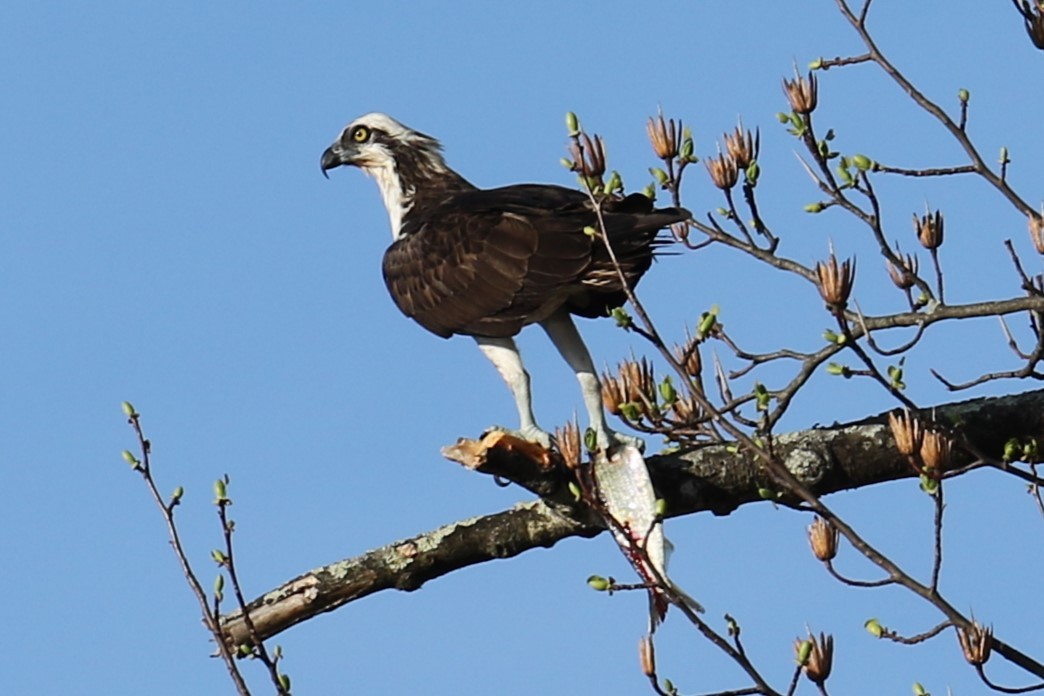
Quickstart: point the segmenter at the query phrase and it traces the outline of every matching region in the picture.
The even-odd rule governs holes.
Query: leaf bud
[[[595,575],[590,575],[586,582],[589,586],[596,591],[601,592],[607,591],[611,586],[611,581],[601,576]]]
[[[566,113],[565,120],[570,137],[574,137],[578,135],[580,130],[578,117],[574,112],[570,111]]]

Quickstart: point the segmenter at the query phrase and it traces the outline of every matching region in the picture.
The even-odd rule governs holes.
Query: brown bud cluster
[[[818,100],[818,89],[816,76],[810,71],[806,78],[796,74],[793,80],[783,79],[783,89],[793,111],[799,114],[808,115],[816,108]]]
[[[957,627],[957,637],[966,661],[973,666],[980,666],[988,662],[992,649],[992,628],[985,628],[975,620],[967,629]]]
[[[622,404],[634,404],[641,413],[647,413],[656,402],[657,389],[652,365],[644,357],[640,362],[632,359],[619,364],[616,376],[606,372],[602,377],[602,396],[606,409],[614,415],[620,415]]]
[[[1029,0],[1018,0],[1016,4],[1024,19],[1025,28],[1035,47],[1044,51],[1044,4],[1039,0],[1032,2]]]
[[[600,136],[595,135],[593,139],[583,132],[579,137],[579,142],[573,142],[570,150],[574,163],[574,170],[578,171],[582,176],[597,179],[603,176],[606,170],[606,158],[604,144]]]
[[[808,528],[809,543],[812,551],[816,558],[823,562],[829,562],[836,556],[839,538],[839,533],[836,527],[820,517],[816,516],[813,522]]]
[[[702,358],[699,349],[699,341],[690,335],[689,335],[684,346],[675,345],[675,356],[679,365],[683,367],[688,375],[695,377],[699,377],[702,372]]]
[[[555,435],[556,446],[566,466],[570,469],[578,469],[582,462],[582,449],[579,425],[574,420],[567,422],[562,428],[556,428]]]
[[[912,287],[915,283],[919,265],[916,256],[912,255],[899,256],[899,266],[894,265],[890,260],[886,262],[889,275],[894,285],[901,290],[906,290]]]
[[[920,452],[923,437],[923,433],[919,421],[908,410],[904,410],[900,415],[889,413],[888,420],[896,445],[897,450],[906,457],[911,457]]]
[[[840,264],[832,250],[827,262],[817,262],[816,269],[820,294],[830,310],[836,312],[842,311],[846,306],[852,290],[855,274],[855,259],[849,259]]]
[[[723,140],[728,154],[735,161],[737,168],[745,170],[758,156],[760,145],[760,133],[756,130],[753,136],[749,130],[744,130],[740,123],[732,133],[723,134]]]
[[[716,187],[724,191],[732,189],[736,184],[738,180],[738,168],[736,160],[730,155],[719,151],[717,157],[708,157],[705,161],[705,165],[712,181]]]
[[[1031,213],[1028,218],[1028,227],[1031,239],[1038,253],[1044,254],[1044,218],[1042,215]]]
[[[821,633],[818,638],[810,634],[808,639],[813,645],[807,661],[804,666],[804,671],[808,679],[821,687],[830,675],[832,669],[833,647],[833,636]]]
[[[647,123],[647,133],[655,153],[661,160],[671,160],[679,154],[678,146],[681,140],[682,124],[680,120],[676,123],[673,118],[666,121],[661,111],[655,118],[650,117]]]
[[[937,249],[943,243],[944,235],[944,223],[942,213],[937,210],[934,214],[928,213],[922,216],[913,215],[914,226],[918,239],[924,248],[931,250]]]
[[[919,454],[926,473],[930,473],[937,476],[948,469],[951,459],[952,443],[948,436],[935,430],[926,430],[923,435]]]

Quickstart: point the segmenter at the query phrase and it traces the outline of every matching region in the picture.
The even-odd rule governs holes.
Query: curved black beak
[[[329,147],[323,152],[320,163],[322,174],[323,172],[324,177],[329,178],[328,174],[328,170],[341,166],[345,163],[340,155],[334,150],[334,146]]]

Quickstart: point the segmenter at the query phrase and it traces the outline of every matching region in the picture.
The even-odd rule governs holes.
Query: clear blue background
[[[355,170],[320,177],[318,157],[349,119],[378,109],[443,140],[449,162],[478,185],[573,181],[558,163],[567,143],[562,114],[571,109],[607,140],[611,164],[634,190],[649,182],[644,122],[659,107],[692,125],[701,157],[738,118],[762,131],[762,211],[784,241],[780,252],[807,264],[825,256],[830,240],[842,255],[859,254],[858,300],[869,314],[902,308],[864,230],[840,212],[809,217],[801,207],[818,198],[774,113],[785,108],[779,79],[814,58],[863,52],[832,3],[265,3],[39,2],[0,8],[0,474],[0,585],[6,602],[0,644],[4,692],[19,694],[218,694],[232,691],[167,544],[161,518],[119,453],[134,444],[118,405],[127,398],[143,413],[162,489],[187,488],[179,519],[192,559],[208,587],[215,573],[208,551],[220,543],[210,483],[225,472],[232,480],[240,572],[252,597],[308,569],[462,518],[500,510],[528,496],[441,460],[440,446],[516,417],[507,391],[468,339],[441,341],[399,315],[387,297],[379,271],[389,226],[374,185]],[[583,584],[589,573],[631,575],[609,538],[576,541],[454,573],[411,594],[385,592],[280,635],[295,693],[646,693],[635,650],[645,622],[643,596],[598,596]],[[808,626],[836,634],[834,693],[905,693],[916,679],[936,693],[984,693],[949,634],[914,649],[873,641],[861,626],[871,615],[907,634],[932,627],[940,617],[899,590],[852,591],[830,580],[807,551],[804,517],[765,504],[718,519],[705,514],[671,522],[675,577],[706,606],[712,622],[733,613],[755,662],[781,688],[792,670],[791,640]],[[932,2],[878,2],[870,22],[883,47],[932,98],[955,110],[958,87],[972,90],[970,129],[991,161],[1002,144],[1012,152],[1011,180],[1033,202],[1040,194],[1042,61],[1008,2],[961,12]],[[950,485],[943,592],[959,607],[994,625],[999,637],[1041,657],[1040,516],[1019,483],[980,472]],[[813,288],[721,249],[659,262],[640,289],[665,333],[678,339],[715,302],[729,331],[746,350],[815,349],[829,321]],[[935,182],[877,178],[889,233],[915,250],[909,217],[927,204],[945,210],[947,241],[942,251],[952,303],[1006,297],[1019,291],[1001,240],[1011,236],[1033,274],[1040,270],[1021,217],[971,177]],[[900,166],[956,165],[966,161],[954,143],[876,70],[860,66],[822,74],[819,128],[835,127],[838,148]],[[930,565],[930,502],[907,481],[829,498],[875,544],[924,578]],[[957,381],[1017,365],[993,319],[932,333],[906,365],[911,396],[924,405],[951,399],[926,372],[933,365]],[[689,694],[748,685],[744,677],[676,616],[659,637],[661,671]],[[893,405],[878,388],[820,375],[783,423],[789,430],[867,415]],[[581,407],[574,379],[538,330],[520,339],[534,377],[538,418],[551,428]],[[605,322],[581,326],[600,363],[612,363],[646,346]],[[700,164],[692,169],[684,202],[697,213],[721,205]],[[258,694],[271,691],[259,666],[243,665]],[[854,575],[874,574],[846,551],[839,565]],[[991,662],[997,681],[1022,683],[1022,677]],[[761,378],[775,388],[788,373],[768,369]],[[1002,384],[976,394],[1030,387]]]

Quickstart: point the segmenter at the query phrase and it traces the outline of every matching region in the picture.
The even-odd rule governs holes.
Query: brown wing
[[[584,193],[555,186],[520,185],[498,189],[458,193],[428,211],[413,211],[403,226],[403,236],[386,251],[383,266],[385,282],[399,309],[435,334],[446,338],[454,333],[497,337],[517,334],[524,325],[541,319],[562,306],[589,317],[606,313],[608,295],[622,295],[619,282],[603,271],[607,259],[601,243],[584,234],[584,226],[597,224]],[[622,263],[636,272],[634,283],[647,268],[653,255],[649,244],[667,216],[630,211],[605,215],[610,238]]]

